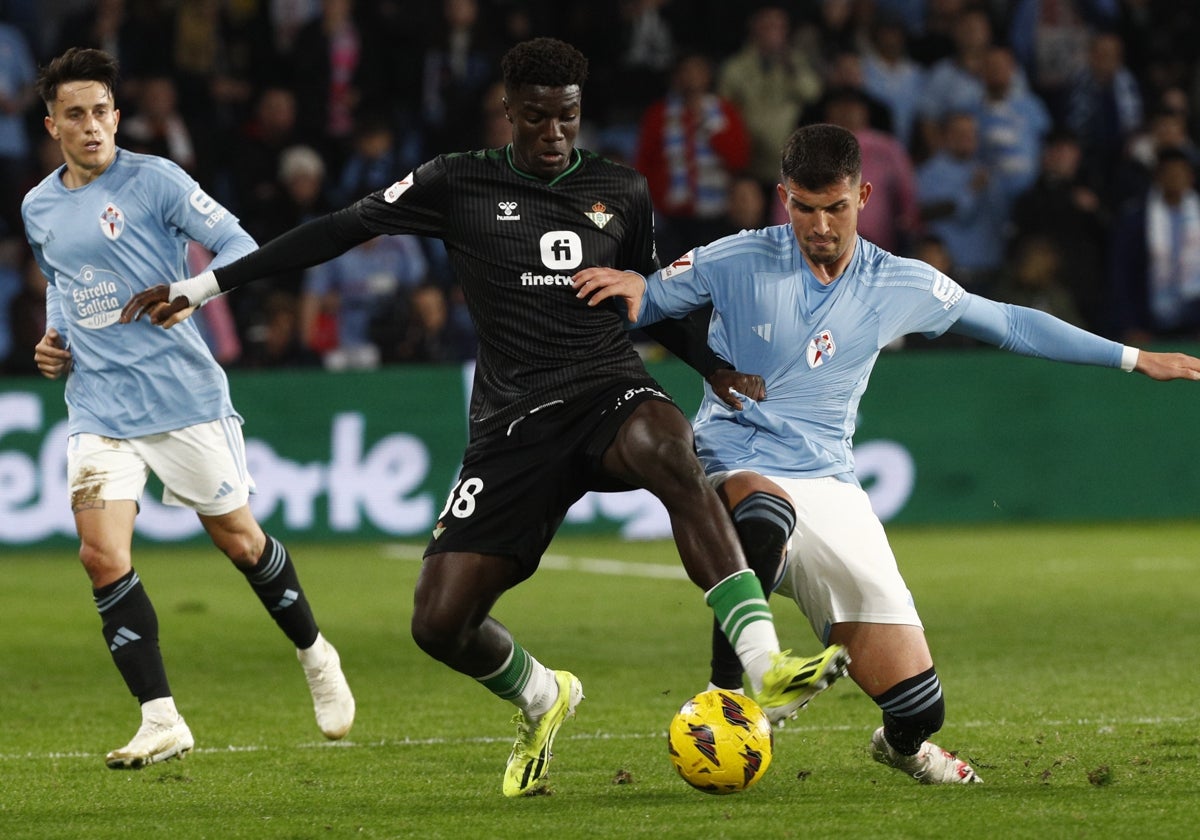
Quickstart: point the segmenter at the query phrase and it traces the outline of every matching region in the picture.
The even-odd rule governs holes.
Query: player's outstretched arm
[[[574,275],[573,286],[576,290],[578,298],[587,300],[589,306],[595,306],[607,299],[616,297],[623,298],[626,302],[628,319],[632,324],[637,322],[646,285],[645,279],[639,273],[608,268],[593,267],[584,269]]]
[[[1173,352],[1163,353],[1140,350],[1133,370],[1159,381],[1166,381],[1180,379],[1200,380],[1200,359],[1181,353]]]

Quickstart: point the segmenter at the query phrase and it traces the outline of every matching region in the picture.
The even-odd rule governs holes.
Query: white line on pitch
[[[511,744],[512,735],[451,738],[401,739],[385,739],[370,741],[309,742],[282,746],[260,745],[230,745],[223,747],[203,747],[192,750],[198,754],[240,753],[283,751],[291,749],[358,749],[432,746],[450,744]],[[1108,718],[1041,720],[1019,725],[1023,730],[1038,731],[1051,727],[1096,727],[1101,730],[1115,727],[1178,724],[1194,724],[1200,716],[1146,717],[1121,720]],[[666,731],[647,733],[578,732],[560,735],[558,741],[620,741],[665,739]],[[786,738],[795,733],[864,731],[869,732],[875,724],[869,721],[860,724],[800,725],[794,721],[777,733]],[[28,759],[76,759],[99,760],[102,754],[72,751],[43,754],[0,754],[0,761],[12,761]],[[994,729],[1018,725],[1003,720],[995,721],[971,721],[955,723],[952,728],[973,729],[986,727]]]

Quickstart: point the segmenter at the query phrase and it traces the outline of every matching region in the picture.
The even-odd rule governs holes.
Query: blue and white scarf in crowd
[[[1159,327],[1169,329],[1177,325],[1184,314],[1183,308],[1200,300],[1200,196],[1194,191],[1187,192],[1177,207],[1170,207],[1159,190],[1155,188],[1148,193],[1146,220],[1149,289],[1151,310]]]
[[[670,95],[666,103],[664,116],[663,139],[668,172],[667,205],[675,207],[692,206],[694,215],[699,218],[713,218],[723,213],[727,205],[729,175],[723,162],[712,147],[710,138],[725,128],[726,119],[717,96],[708,94],[702,98],[699,113],[692,117],[695,122],[689,135],[685,102],[680,96]]]

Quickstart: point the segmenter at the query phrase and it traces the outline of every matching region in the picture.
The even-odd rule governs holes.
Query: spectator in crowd
[[[504,86],[502,81],[495,81],[486,87],[481,95],[479,117],[477,121],[478,129],[478,141],[471,146],[474,148],[500,148],[506,146],[511,138],[511,126],[508,121],[504,105]]]
[[[300,145],[300,136],[297,126],[297,110],[295,94],[284,86],[268,86],[259,93],[253,116],[241,127],[235,140],[237,151],[230,166],[232,205],[239,214],[251,213],[275,200],[282,189],[279,177],[281,158],[285,149]]]
[[[1028,189],[1038,177],[1043,139],[1052,127],[1049,111],[1039,97],[1031,91],[1021,78],[1011,49],[1000,45],[991,45],[985,52],[981,70],[984,92],[978,111],[981,156],[987,161],[992,173],[1002,184],[1004,190],[1013,198]]]
[[[839,54],[850,53],[859,54],[865,50],[868,38],[866,31],[861,26],[859,7],[863,5],[857,0],[818,0],[810,5],[811,12],[805,15],[803,21],[797,28],[794,42],[819,67],[829,67]]]
[[[1009,202],[1001,184],[980,156],[977,120],[973,112],[952,112],[943,118],[938,152],[917,168],[918,197],[923,224],[945,242],[956,268],[956,279],[970,291],[986,293],[1003,261]]]
[[[7,374],[18,375],[35,375],[39,373],[34,357],[33,349],[46,331],[46,308],[47,280],[30,251],[22,246],[21,257],[18,265],[22,286],[10,300],[8,306],[8,318],[12,348],[7,359],[0,368]]]
[[[332,260],[314,266],[305,271],[300,302],[300,327],[303,343],[322,354],[326,367],[335,370],[376,367],[380,361],[380,351],[373,334],[373,322],[378,318],[386,318],[394,306],[389,302],[406,299],[426,278],[427,264],[418,237],[407,235],[375,237],[349,250]],[[315,339],[321,321],[336,325],[333,346],[323,346]]]
[[[894,136],[894,123],[891,110],[887,103],[870,93],[866,87],[864,63],[861,53],[845,50],[835,54],[825,67],[824,90],[822,95],[808,110],[801,124],[808,124],[825,120],[830,97],[842,95],[846,90],[855,91],[867,106],[868,124],[871,128]]]
[[[31,48],[24,34],[16,27],[0,21],[0,236],[15,233],[20,230],[19,204],[24,193],[16,190],[21,186],[30,163],[31,147],[30,137],[26,129],[25,112],[35,101],[34,88],[36,69]]]
[[[1195,189],[1195,170],[1184,151],[1165,149],[1159,153],[1152,184],[1143,198],[1127,207],[1118,220],[1113,231],[1110,265],[1113,294],[1113,310],[1119,340],[1152,341],[1156,339],[1200,337],[1200,196]]]
[[[1123,44],[1114,33],[1098,32],[1092,36],[1087,53],[1087,66],[1068,83],[1064,105],[1064,124],[1080,138],[1084,153],[1083,168],[1101,184],[1119,163],[1127,140],[1141,126],[1143,118],[1143,104],[1138,82],[1123,64]]]
[[[424,283],[412,290],[407,300],[407,317],[399,321],[403,328],[386,347],[386,359],[391,362],[410,363],[426,363],[459,362],[474,358],[476,347],[476,340],[469,318],[454,317],[451,298],[443,288],[433,283]]]
[[[0,365],[19,352],[25,351],[27,355],[31,355],[26,348],[21,348],[14,339],[15,324],[11,319],[11,308],[12,302],[20,292],[24,284],[21,262],[22,242],[19,236],[14,234],[0,237]]]
[[[1179,108],[1162,104],[1150,115],[1143,127],[1132,136],[1127,143],[1115,173],[1109,173],[1109,179],[1113,184],[1108,191],[1111,203],[1119,208],[1128,200],[1143,195],[1151,183],[1159,152],[1164,149],[1176,149],[1184,152],[1194,166],[1200,166],[1200,149],[1189,133],[1186,112]]]
[[[266,5],[258,2],[225,2],[221,0],[194,0],[173,5],[173,49],[172,76],[178,96],[180,112],[191,133],[197,156],[196,177],[203,182],[227,176],[222,151],[236,136],[241,125],[251,118],[257,92],[265,85],[277,84],[288,77],[279,54],[275,54]],[[228,197],[231,192],[226,184],[221,184],[221,194]]]
[[[329,212],[332,206],[326,195],[326,170],[324,162],[315,149],[305,145],[297,145],[285,149],[281,155],[277,176],[277,187],[267,201],[255,205],[243,214],[244,228],[259,242],[267,241],[290,227]],[[272,291],[281,290],[297,296],[302,280],[302,271],[281,273],[248,290],[248,295],[229,297],[239,332],[245,335],[261,326],[261,303]]]
[[[481,17],[478,0],[442,0],[442,18],[435,30],[436,35],[424,51],[421,70],[421,121],[423,140],[422,156],[458,146],[463,128],[475,124],[482,92],[496,75],[496,48]]]
[[[608,56],[607,68],[593,86],[588,101],[597,105],[606,125],[601,130],[602,145],[618,151],[621,159],[633,160],[640,118],[650,104],[665,94],[675,54],[679,46],[674,20],[671,14],[671,0],[619,0],[610,4],[594,4],[612,8],[601,20],[599,39],[609,42],[602,53]]]
[[[863,78],[865,91],[888,106],[892,120],[892,132],[911,154],[913,150],[914,126],[916,122],[918,106],[923,96],[926,71],[908,54],[908,36],[903,25],[895,19],[879,19],[871,28],[870,47],[863,54]]]
[[[739,108],[751,138],[751,156],[747,172],[759,181],[769,196],[774,196],[774,186],[778,181],[778,151],[792,131],[800,122],[805,110],[819,98],[822,90],[822,79],[804,52],[791,44],[792,25],[786,5],[764,5],[751,14],[748,23],[748,35],[741,49],[719,66],[717,92]]]
[[[917,199],[917,185],[914,165],[905,147],[895,136],[873,128],[868,123],[868,104],[861,91],[851,88],[842,88],[829,97],[826,107],[826,121],[847,129],[855,135],[861,151],[863,181],[872,184],[871,199],[859,213],[857,230],[867,240],[893,253],[906,254],[921,228],[921,211]],[[787,223],[787,213],[781,202],[775,202],[778,223]]]
[[[282,291],[276,291],[268,294],[263,304],[263,318],[248,335],[240,366],[252,369],[294,367],[314,367],[322,365],[320,356],[305,344],[301,336],[299,325],[299,306],[296,295]]]
[[[1017,198],[1013,206],[1012,221],[1016,238],[1025,239],[1032,235],[1043,235],[1051,239],[1069,259],[1062,260],[1059,272],[1080,312],[1083,326],[1091,331],[1109,335],[1109,295],[1105,264],[1109,246],[1108,231],[1110,219],[1095,189],[1084,179],[1081,168],[1082,150],[1078,139],[1070,132],[1060,129],[1051,133],[1044,144],[1037,179],[1031,187]]]
[[[686,53],[674,65],[668,94],[648,108],[641,121],[635,167],[646,176],[658,220],[656,234],[659,251],[673,258],[687,251],[695,242],[712,240],[723,230],[731,180],[747,166],[750,153],[750,139],[737,106],[713,92],[713,69],[709,57],[699,53]]]
[[[910,3],[918,7],[905,9],[905,21],[910,24],[911,50],[914,59],[925,68],[931,67],[939,61],[954,54],[955,46],[954,30],[957,21],[966,4],[966,0],[881,0],[885,5],[879,9],[881,13],[886,14],[886,6],[896,2]]]
[[[937,151],[943,117],[953,111],[975,111],[983,99],[984,91],[982,76],[984,57],[993,40],[993,29],[987,10],[981,7],[965,7],[955,18],[953,32],[955,48],[953,54],[938,61],[929,68],[918,109],[918,120],[923,148],[930,154]]]
[[[1045,312],[1076,326],[1085,327],[1084,319],[1061,272],[1063,259],[1061,249],[1052,239],[1043,235],[1031,234],[1017,237],[1012,246],[1012,259],[1007,262],[995,292],[996,300]]]
[[[104,50],[118,59],[122,68],[122,93],[127,96],[135,96],[137,82],[145,76],[169,71],[172,65],[170,19],[164,0],[147,0],[138,5],[137,14],[132,13],[126,0],[94,0],[81,6],[77,3],[74,11],[63,16],[58,22],[57,41],[52,52],[57,55],[72,47],[88,47]]]
[[[1043,99],[1056,117],[1061,117],[1064,97],[1071,80],[1085,71],[1089,37],[1094,27],[1111,25],[1115,19],[1118,0],[1017,0],[1011,6],[1008,21],[1008,40],[1020,65],[1033,88]]]
[[[296,94],[298,128],[305,141],[317,149],[333,171],[338,171],[347,153],[354,129],[357,110],[361,104],[380,102],[385,58],[388,52],[377,40],[371,28],[360,26],[355,17],[353,0],[321,0],[321,15],[305,24],[298,32],[288,61],[293,73],[291,85]]]
[[[143,79],[138,87],[137,105],[132,115],[122,121],[121,131],[126,147],[133,151],[168,158],[190,173],[195,174],[196,160],[190,131],[177,106],[177,91],[172,77],[168,75],[155,75]]]
[[[335,204],[346,204],[354,197],[365,194],[394,178],[396,174],[412,164],[400,161],[394,133],[389,120],[381,113],[376,112],[362,117],[356,125],[352,149],[335,181],[328,190],[330,201]]]
[[[762,227],[772,223],[769,217],[767,205],[763,192],[756,181],[748,176],[742,176],[734,179],[729,188],[729,197],[725,217],[726,227],[724,233],[731,234]]]

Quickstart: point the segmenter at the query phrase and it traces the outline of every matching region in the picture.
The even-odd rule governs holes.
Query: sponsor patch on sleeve
[[[944,309],[948,310],[961,300],[966,292],[958,283],[939,271],[935,271],[935,276],[931,291],[934,297],[944,303]]]

